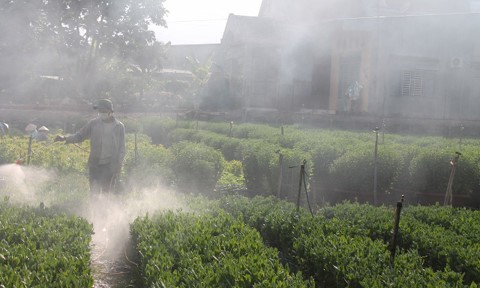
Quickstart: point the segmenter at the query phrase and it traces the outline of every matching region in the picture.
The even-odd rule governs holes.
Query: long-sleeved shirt
[[[66,137],[66,143],[78,143],[90,138],[90,153],[88,161],[88,167],[96,166],[100,164],[111,164],[111,170],[120,171],[125,157],[125,129],[124,124],[115,118],[110,121],[102,121],[99,117],[91,120],[76,133],[70,136]]]

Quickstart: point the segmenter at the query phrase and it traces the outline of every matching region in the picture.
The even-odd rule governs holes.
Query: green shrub
[[[330,177],[331,185],[338,189],[345,190],[354,191],[358,193],[369,193],[373,191],[374,171],[375,162],[373,145],[367,145],[356,146],[356,149],[348,151],[333,162],[330,168]],[[381,147],[378,152],[377,169],[377,189],[380,193],[384,193],[390,190],[393,186],[398,177],[403,166],[403,159],[400,154],[393,150],[385,147]]]
[[[135,150],[134,135],[130,134],[127,137],[127,145],[126,149],[127,153],[125,158],[124,171],[128,184],[134,185],[139,184],[143,185],[144,187],[153,186],[161,184],[166,185],[171,185],[174,181],[174,176],[170,164],[172,156],[169,150],[161,145],[155,145],[151,143],[149,138],[142,134],[137,134],[137,151],[135,156]]]
[[[92,287],[93,281],[90,265],[90,242],[93,228],[87,221],[78,217],[65,215],[48,208],[16,207],[3,200],[0,205],[0,286],[5,287]]]
[[[151,138],[154,144],[162,144],[166,146],[170,146],[167,135],[168,137],[169,132],[177,127],[178,122],[172,119],[167,118],[153,117],[146,117],[140,119],[140,123],[142,127],[142,131]]]
[[[182,141],[173,145],[171,148],[173,157],[172,168],[175,174],[177,186],[183,191],[190,192],[202,192],[209,193],[214,190],[214,188],[223,171],[225,161],[221,153],[214,149],[203,144]]]
[[[276,287],[313,287],[313,283],[302,280],[301,274],[293,274],[281,264],[275,249],[266,247],[257,231],[247,226],[241,221],[221,211],[215,211],[213,215],[207,214],[200,215],[191,213],[175,213],[171,212],[156,214],[151,217],[137,218],[132,225],[131,231],[134,245],[139,254],[141,273],[145,287]]]
[[[239,148],[242,159],[243,166],[246,183],[246,185],[249,191],[256,194],[273,194],[276,190],[276,186],[271,185],[275,182],[270,177],[270,173],[278,169],[278,156],[275,151],[279,150],[278,145],[270,144],[260,140],[243,140]]]
[[[245,179],[243,173],[243,167],[241,161],[235,160],[231,160],[233,161],[229,161],[225,162],[225,167],[221,176],[217,183],[217,186],[223,186],[223,187],[232,185],[237,187],[244,186],[245,182]]]
[[[439,192],[443,193],[446,191],[452,167],[450,162],[454,157],[454,150],[450,149],[439,149],[435,150],[429,149],[422,149],[412,160],[409,170],[410,176],[410,189],[422,192]],[[478,158],[477,153],[471,151],[460,156],[455,173],[452,188],[453,193],[458,194],[470,194],[477,190],[479,175]]]

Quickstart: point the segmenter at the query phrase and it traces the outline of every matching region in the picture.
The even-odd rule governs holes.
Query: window
[[[402,88],[401,93],[402,97],[408,96],[419,97],[420,97],[424,95],[424,84],[422,74],[420,71],[403,71]]]
[[[434,90],[434,79],[435,75],[433,70],[419,69],[415,69],[411,70],[405,70],[401,71],[401,80],[399,92],[397,95],[403,97],[428,97],[433,96]]]

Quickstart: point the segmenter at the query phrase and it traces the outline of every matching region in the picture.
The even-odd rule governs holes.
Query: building
[[[400,118],[469,121],[480,120],[480,115],[476,111],[480,104],[480,41],[473,36],[480,25],[480,1],[414,0],[332,0],[326,1],[300,0],[293,5],[291,1],[281,0],[263,0],[258,17],[230,15],[216,60],[228,76],[231,84],[231,93],[242,99],[242,109],[272,109],[283,112],[337,115],[356,115],[374,118]]]

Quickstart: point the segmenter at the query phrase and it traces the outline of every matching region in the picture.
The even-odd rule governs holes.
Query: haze
[[[158,40],[165,43],[170,42],[175,45],[184,44],[207,44],[220,43],[228,16],[230,13],[238,15],[249,16],[257,16],[261,5],[261,0],[245,0],[241,1],[235,0],[207,0],[203,1],[187,0],[167,0],[164,5],[169,12],[167,17],[168,29],[157,27],[154,29]]]

